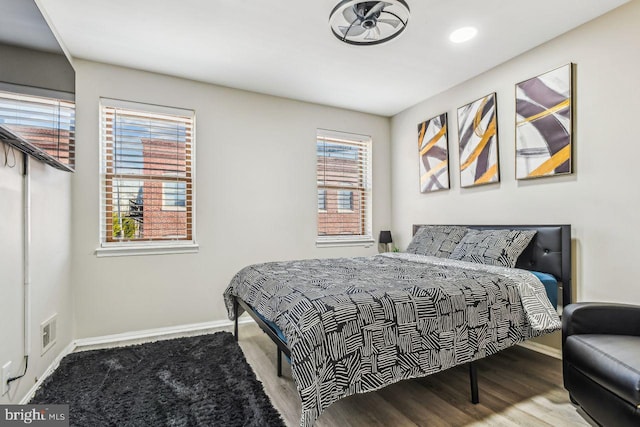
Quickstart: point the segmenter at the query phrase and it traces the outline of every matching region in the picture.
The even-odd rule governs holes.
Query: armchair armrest
[[[567,336],[578,334],[599,334],[640,336],[640,306],[623,304],[605,303],[578,303],[566,306],[563,311],[562,326],[563,345]]]

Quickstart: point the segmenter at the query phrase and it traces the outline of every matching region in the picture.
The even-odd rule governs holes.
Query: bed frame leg
[[[277,375],[278,377],[282,377],[282,352],[279,347],[277,350]]]
[[[478,381],[477,376],[477,367],[475,362],[470,362],[469,365],[470,384],[471,390],[471,402],[474,404],[478,404],[479,402]]]
[[[233,303],[234,323],[234,334],[235,340],[237,343],[238,339],[238,320],[239,304],[237,298],[233,297]]]

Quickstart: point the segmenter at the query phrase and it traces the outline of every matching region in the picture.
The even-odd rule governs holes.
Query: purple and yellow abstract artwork
[[[499,182],[497,123],[496,94],[493,93],[468,104],[458,109],[458,116],[460,167],[460,181],[462,187],[466,187]]]
[[[443,113],[418,125],[418,144],[420,163],[419,167],[420,177],[420,188],[423,193],[449,189],[448,154],[447,125],[447,114]]]
[[[526,179],[572,173],[572,96],[571,91],[572,63],[522,82],[516,85],[516,179]]]

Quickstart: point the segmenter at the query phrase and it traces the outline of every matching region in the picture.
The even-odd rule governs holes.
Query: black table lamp
[[[385,245],[385,250],[388,251],[388,245],[393,242],[392,241],[392,237],[391,232],[387,230],[388,231],[380,231],[379,239],[379,243]]]

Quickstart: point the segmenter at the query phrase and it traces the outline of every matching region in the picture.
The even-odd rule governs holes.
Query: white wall
[[[167,76],[79,60],[74,62],[76,70],[77,134],[77,171],[73,180],[74,196],[73,280],[78,338],[175,325],[227,319],[221,295],[235,273],[247,264],[283,259],[364,255],[378,252],[376,248],[315,248],[317,202],[315,129],[324,128],[373,135],[373,217],[374,234],[390,225],[389,119],[371,115],[241,91]],[[196,186],[198,254],[97,258],[94,253],[99,243],[99,165],[98,104],[100,96],[196,110]]]
[[[640,230],[637,226],[640,197],[637,170],[640,146],[635,130],[640,112],[640,25],[640,0],[628,4],[445,92],[426,100],[392,118],[392,229],[402,248],[410,241],[411,223],[466,223],[489,224],[532,223],[570,223],[574,240],[574,284],[579,301],[591,300],[640,303],[640,287],[634,279],[640,275],[639,253]],[[514,169],[514,84],[570,62],[577,64],[574,175],[527,181],[516,181]],[[472,189],[460,189],[456,108],[493,91],[497,92],[501,183]],[[451,190],[429,194],[420,194],[418,184],[418,160],[416,127],[418,123],[446,111],[449,115],[449,133]]]
[[[31,352],[29,360],[29,369],[25,377],[13,383],[9,394],[0,397],[0,404],[18,403],[55,358],[73,339],[70,266],[71,248],[71,174],[56,170],[32,159],[30,165],[32,196],[31,291]],[[24,188],[22,178],[22,155],[16,152],[16,167],[4,166],[5,156],[0,143],[0,235],[0,314],[0,365],[12,361],[12,375],[20,374],[24,368],[23,359],[23,235],[24,225],[23,202]],[[57,344],[42,356],[39,338],[40,323],[56,313],[58,314]],[[10,163],[14,160],[10,154]]]
[[[64,55],[47,52],[38,51],[21,47],[0,44],[0,78],[1,82],[73,93],[75,89],[74,71]]]
[[[12,383],[10,394],[0,397],[0,403],[18,403],[53,361],[70,343],[74,335],[71,288],[71,174],[59,171],[34,160],[30,160],[32,218],[31,223],[31,314],[30,319],[31,349],[28,372],[25,377]],[[11,376],[21,374],[24,368],[23,353],[24,346],[23,329],[23,291],[24,275],[23,250],[24,216],[23,203],[24,193],[22,155],[16,151],[9,155],[9,165],[16,164],[13,168],[5,165],[4,145],[0,144],[0,366],[11,360]],[[60,55],[0,44],[0,87],[10,90],[33,93],[31,87],[74,93],[74,73],[66,58]],[[41,356],[40,323],[57,313],[57,338],[55,346]],[[31,88],[18,87],[13,85],[27,86]]]

